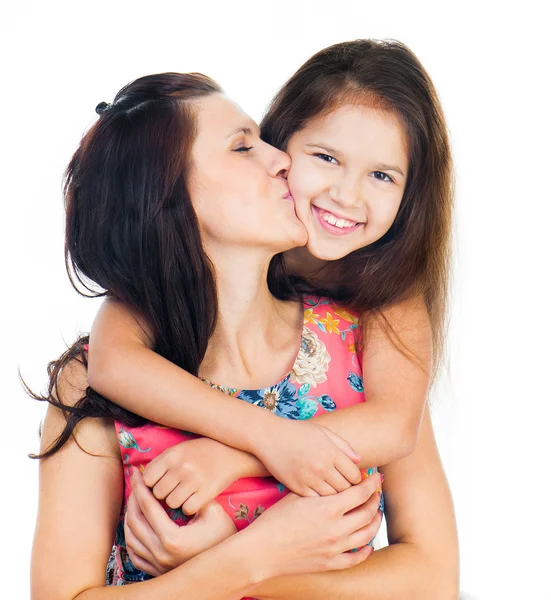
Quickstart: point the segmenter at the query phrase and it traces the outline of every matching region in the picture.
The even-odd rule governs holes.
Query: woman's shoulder
[[[87,368],[79,358],[73,358],[65,364],[58,374],[52,390],[52,401],[49,405],[42,432],[42,442],[43,450],[59,436],[67,424],[66,417],[70,414],[70,409],[80,405],[87,392],[88,386]],[[75,425],[72,434],[73,441],[84,451],[91,454],[113,457],[119,457],[118,444],[113,420],[106,418],[84,418]]]
[[[305,319],[305,324],[310,323],[317,324],[319,328],[323,331],[327,329],[331,332],[336,329],[340,329],[353,330],[357,329],[360,322],[360,313],[352,309],[343,306],[332,299],[327,297],[317,296],[304,296],[303,300]]]

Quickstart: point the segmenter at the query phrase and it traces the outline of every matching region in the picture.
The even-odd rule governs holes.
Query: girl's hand
[[[373,551],[372,546],[366,546],[375,536],[380,527],[382,516],[378,511],[380,502],[381,474],[375,473],[360,483],[340,493],[328,497],[303,498],[290,493],[267,510],[247,528],[237,535],[249,536],[249,544],[254,544],[263,558],[261,579],[282,575],[300,574],[342,569],[354,566],[367,558]]]
[[[276,426],[256,444],[254,453],[274,477],[292,491],[301,496],[325,496],[340,492],[361,481],[361,472],[355,463],[359,462],[360,458],[346,441],[329,429],[310,421],[297,421],[280,418]]]
[[[159,500],[165,500],[168,506],[174,509],[181,508],[186,515],[193,515],[213,500],[232,483],[244,475],[243,467],[249,459],[257,460],[247,453],[227,446],[209,438],[198,438],[177,444],[167,449],[148,464],[143,473],[143,482],[151,488],[155,497]]]
[[[173,522],[145,484],[140,473],[134,468],[131,480],[133,490],[128,502],[124,526],[127,551],[135,567],[154,576],[158,576],[175,568],[200,553],[216,545],[236,532],[236,527],[231,519],[220,505],[214,501],[202,508],[186,526],[180,527]]]

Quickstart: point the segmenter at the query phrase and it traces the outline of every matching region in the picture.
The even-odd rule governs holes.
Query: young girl
[[[300,420],[309,418],[345,439],[360,456],[360,468],[386,464],[409,455],[415,447],[432,368],[439,363],[443,337],[452,199],[451,160],[444,121],[432,83],[414,55],[401,43],[360,40],[328,47],[307,61],[278,93],[261,125],[263,138],[290,153],[293,162],[288,179],[298,215],[308,231],[308,246],[290,251],[285,259],[295,274],[292,284],[302,292],[334,298],[339,307],[327,311],[317,300],[305,313],[305,322],[325,336],[339,337],[349,345],[354,365],[348,376],[348,390],[365,394],[366,401],[333,413],[334,404],[324,403],[314,375],[306,393],[296,372],[291,378],[287,404],[265,388],[262,398],[239,396],[278,415]],[[185,368],[182,348],[160,348],[155,340],[161,319],[154,316],[147,322],[126,304],[112,299],[105,302],[94,324],[90,340],[89,381],[95,389],[113,401],[156,422],[213,438],[170,449],[145,468],[144,478],[159,499],[192,515],[239,477],[271,474],[293,491],[303,495],[333,493],[358,480],[344,454],[358,460],[337,437],[334,446],[309,424],[266,419],[265,411],[245,411],[220,393],[229,389],[211,390],[195,378],[159,355]],[[252,161],[256,152],[253,132],[243,132],[241,152]],[[289,296],[284,279],[278,277],[276,294]],[[273,274],[281,273],[283,258],[276,257],[270,266]],[[233,383],[230,371],[215,381]],[[169,311],[166,299],[158,314]],[[231,451],[218,441],[246,452]],[[235,385],[229,394],[240,395]]]

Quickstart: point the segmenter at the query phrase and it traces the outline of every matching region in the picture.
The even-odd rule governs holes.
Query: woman
[[[169,243],[166,230],[151,221],[156,212],[168,211],[173,220],[177,212],[192,221],[185,231],[169,222],[168,231],[185,237],[190,252],[181,257],[189,261],[202,256],[201,244],[208,245],[219,288],[220,316],[231,317],[236,314],[222,310],[228,299],[223,292],[224,277],[247,263],[250,281],[258,280],[259,298],[278,307],[281,323],[289,326],[300,315],[298,304],[274,300],[267,289],[266,274],[270,256],[304,240],[304,229],[296,218],[283,175],[290,164],[285,154],[265,144],[257,162],[242,162],[228,145],[227,134],[250,123],[240,110],[220,94],[216,84],[201,76],[172,75],[140,79],[123,91],[131,104],[123,118],[110,125],[107,119],[88,131],[70,164],[66,190],[68,223],[67,234],[82,274],[96,278],[100,284],[114,283],[132,293],[132,283],[140,281],[117,260],[126,258],[126,268],[136,259],[130,252],[135,237]],[[181,596],[183,588],[190,598],[240,598],[260,582],[274,576],[351,566],[368,557],[366,545],[379,526],[379,477],[373,477],[332,498],[300,498],[291,495],[246,530],[230,537],[162,577],[118,589],[105,587],[105,566],[115,532],[123,495],[121,460],[114,457],[119,445],[112,417],[131,425],[133,418],[88,389],[83,365],[72,357],[81,349],[79,344],[56,364],[51,380],[52,392],[42,438],[43,451],[57,440],[59,449],[42,461],[39,509],[33,554],[32,585],[33,598],[128,597],[168,598]],[[272,229],[248,231],[234,207],[237,200],[253,219],[270,218]],[[86,254],[91,242],[100,251],[105,244],[114,244],[111,264],[103,264],[101,256]],[[153,243],[145,260],[155,257],[170,258],[163,247]],[[244,261],[236,265],[216,250],[233,248],[232,258]],[[107,214],[113,217],[106,229],[97,226]],[[189,315],[190,304],[183,302],[180,318]],[[77,416],[78,426],[65,420],[63,414]],[[134,218],[140,225],[125,231],[125,225]],[[90,219],[89,202],[94,202],[94,216]],[[235,559],[247,564],[236,571]],[[288,523],[290,531],[282,533],[281,524]],[[220,576],[215,582],[212,576],[214,568]],[[154,94],[155,106],[146,106]],[[101,239],[102,231],[114,237]],[[360,546],[358,553],[344,552]]]

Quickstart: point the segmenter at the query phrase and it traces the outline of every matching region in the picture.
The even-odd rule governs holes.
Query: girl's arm
[[[384,489],[389,546],[375,552],[364,562],[350,570],[278,578],[262,583],[254,592],[255,597],[264,600],[320,600],[326,598],[380,600],[457,600],[459,581],[459,552],[453,504],[436,445],[429,412],[425,411],[418,444],[412,455],[382,468],[385,474]]]
[[[315,417],[315,422],[329,428],[347,441],[363,457],[358,466],[362,468],[388,464],[412,454],[416,446],[429,386],[432,360],[432,334],[429,316],[423,298],[417,297],[399,303],[383,311],[381,317],[369,319],[363,331],[363,352],[362,367],[364,391],[366,402]]]
[[[198,379],[152,351],[152,332],[120,303],[111,299],[104,302],[93,324],[88,353],[88,375],[90,386],[117,404],[152,421],[206,436],[255,455],[275,476],[291,490],[303,496],[316,495],[333,482],[344,479],[352,484],[361,481],[361,473],[354,463],[359,458],[349,444],[336,435],[328,436],[325,429],[314,423],[305,423],[279,418],[272,413],[215,390]],[[308,451],[313,447],[318,448],[315,455]]]
[[[282,435],[281,429],[297,423],[275,418],[267,411],[258,411],[255,407],[208,387],[201,381],[152,351],[151,331],[116,300],[106,300],[102,306],[94,322],[90,338],[89,363],[89,380],[92,387],[118,404],[155,422],[204,435],[264,459],[265,448],[274,448],[284,439],[287,446],[293,441],[287,432]],[[314,422],[330,429],[348,442],[362,458],[358,466],[363,468],[388,463],[410,454],[415,446],[428,388],[431,356],[431,336],[430,323],[424,302],[420,298],[401,303],[383,312],[384,317],[407,348],[419,357],[421,366],[402,354],[385,335],[383,321],[371,321],[365,332],[365,349],[363,361],[364,386],[367,402],[313,418]],[[268,473],[259,463],[243,453],[249,476],[261,476]],[[300,428],[302,440],[320,449],[318,456],[324,456],[323,448],[306,439],[306,431]],[[270,470],[284,455],[280,452],[275,461],[263,461]]]

